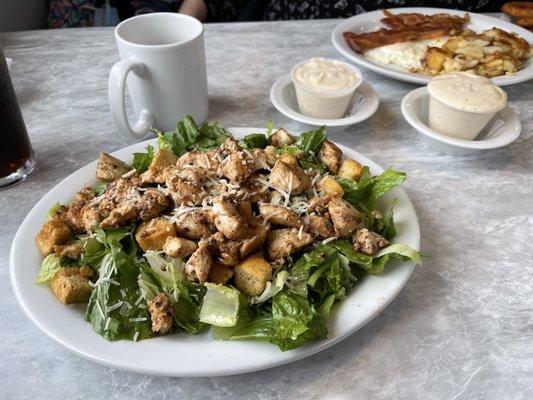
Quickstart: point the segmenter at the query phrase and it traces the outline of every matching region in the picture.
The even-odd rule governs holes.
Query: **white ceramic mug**
[[[196,18],[176,13],[153,13],[134,17],[121,22],[115,29],[116,42],[121,60],[114,65],[110,72],[108,88],[111,112],[119,131],[140,138],[145,137],[151,127],[166,131],[175,129],[176,122],[188,114],[200,123],[206,119],[208,111],[208,101],[207,78],[203,32],[203,26]],[[132,127],[128,121],[125,104],[125,86],[127,86],[132,106],[138,118]]]

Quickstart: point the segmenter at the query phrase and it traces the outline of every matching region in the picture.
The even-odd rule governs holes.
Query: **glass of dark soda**
[[[17,100],[2,47],[0,45],[0,188],[12,185],[23,180],[34,170],[35,166],[34,154]]]

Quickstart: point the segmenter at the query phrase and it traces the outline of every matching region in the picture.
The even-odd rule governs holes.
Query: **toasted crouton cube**
[[[188,256],[195,252],[198,248],[198,245],[194,241],[183,238],[177,237],[167,237],[162,249],[168,256],[175,258],[183,258]]]
[[[358,162],[354,160],[350,159],[345,159],[342,163],[338,173],[340,177],[354,180],[358,181],[361,175],[363,170],[363,166]]]
[[[287,164],[288,165],[295,167],[298,167],[298,162],[297,158],[293,155],[288,153],[284,153],[278,157],[278,160],[280,160]]]
[[[179,158],[170,151],[162,149],[159,149],[155,155],[147,171],[141,174],[141,179],[143,183],[163,183],[164,181],[162,171],[167,167],[176,164]]]
[[[132,169],[129,165],[122,161],[108,154],[104,153],[100,153],[99,161],[96,172],[96,179],[106,182],[110,182],[120,178],[126,173]]]
[[[243,293],[249,296],[252,296],[261,294],[265,288],[266,284],[272,277],[272,267],[264,258],[260,253],[249,256],[234,268],[235,287]]]
[[[146,222],[141,223],[137,229],[135,234],[135,238],[143,251],[154,250],[162,250],[164,244],[169,237],[175,237],[176,233],[172,222],[164,218],[156,218]]]
[[[224,265],[219,263],[215,263],[211,269],[209,275],[208,281],[219,284],[226,284],[232,277],[234,273],[232,269]]]
[[[344,191],[339,183],[331,176],[326,176],[321,182],[320,180],[319,187],[327,194],[336,197],[341,197],[344,195]]]
[[[53,293],[56,297],[58,299],[65,304],[87,302],[91,293],[91,287],[89,284],[89,280],[81,275],[78,268],[69,268],[61,267],[50,281],[50,286]]]
[[[71,230],[64,222],[57,220],[50,220],[44,224],[35,239],[37,245],[43,256],[46,256],[54,252],[54,246],[62,245],[72,240],[73,236]]]
[[[285,130],[281,128],[280,128],[270,135],[269,140],[270,144],[276,147],[282,147],[294,143],[294,137],[291,135]]]

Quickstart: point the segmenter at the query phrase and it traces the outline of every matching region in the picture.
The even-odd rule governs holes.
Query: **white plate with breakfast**
[[[185,117],[174,131],[106,155],[73,173],[48,192],[27,215],[14,238],[10,256],[10,274],[13,291],[23,311],[42,331],[75,353],[97,363],[141,373],[181,377],[221,376],[250,372],[285,364],[311,355],[329,347],[352,334],[381,312],[402,289],[419,260],[420,231],[415,210],[405,191],[397,187],[405,178],[405,173],[383,168],[355,150],[328,141],[323,128],[293,136],[281,128],[223,128],[216,124],[197,125]]]
[[[335,48],[344,56],[354,63],[380,74],[398,80],[420,84],[427,84],[432,77],[444,73],[466,71],[490,78],[497,85],[501,86],[519,83],[533,78],[533,64],[530,57],[533,40],[533,33],[512,23],[482,15],[454,10],[431,8],[398,8],[371,12],[354,16],[339,23],[332,33],[332,41]]]

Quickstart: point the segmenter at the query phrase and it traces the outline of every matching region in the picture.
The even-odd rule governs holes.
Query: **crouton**
[[[261,254],[257,253],[246,258],[234,268],[234,279],[236,288],[246,295],[251,296],[259,295],[264,291],[266,284],[272,277],[272,266],[265,260]]]
[[[363,166],[358,162],[354,160],[350,159],[345,159],[342,163],[340,168],[338,172],[338,175],[343,178],[351,179],[357,181],[358,181],[361,175],[363,170]]]
[[[100,153],[99,159],[95,176],[97,179],[106,182],[110,182],[120,178],[126,173],[132,169],[129,165],[122,161],[108,154],[104,153]]]
[[[55,274],[53,278],[51,279],[50,284],[51,289],[56,298],[65,304],[88,302],[91,292],[91,287],[87,278],[82,276],[78,268],[69,268],[61,267]]]
[[[46,256],[54,252],[54,246],[57,246],[65,244],[73,239],[72,233],[69,227],[64,222],[57,220],[50,220],[44,224],[35,239],[37,245],[43,256]]]
[[[280,128],[270,135],[269,139],[269,143],[274,146],[277,147],[282,147],[294,143],[294,137],[288,133],[288,132],[281,128]]]
[[[182,258],[186,257],[190,255],[196,251],[198,247],[196,242],[187,239],[176,237],[167,237],[165,242],[162,248],[165,253],[171,257],[176,258]]]
[[[340,184],[331,176],[327,176],[322,180],[321,180],[318,186],[324,191],[324,193],[333,197],[343,197],[345,192],[344,191]]]
[[[163,183],[164,181],[162,171],[167,167],[176,164],[179,158],[170,151],[162,149],[159,149],[155,155],[147,171],[141,174],[142,183]]]
[[[219,284],[225,284],[232,278],[234,273],[232,269],[220,263],[215,263],[211,269],[209,275],[208,281]]]
[[[157,218],[149,221],[141,223],[137,229],[135,234],[135,238],[143,251],[152,250],[162,250],[164,244],[169,237],[175,237],[176,233],[172,222],[164,218]]]

